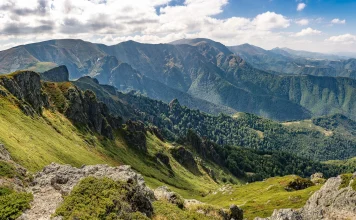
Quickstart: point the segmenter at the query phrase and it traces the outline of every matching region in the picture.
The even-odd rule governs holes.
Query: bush
[[[4,161],[0,161],[0,177],[5,177],[12,178],[16,176],[17,175],[16,168],[10,164]]]
[[[349,184],[352,179],[352,174],[344,174],[340,175],[342,181],[339,187],[339,189],[345,188],[349,186]],[[355,182],[354,180],[353,182]]]
[[[22,213],[25,210],[30,208],[30,203],[33,199],[33,195],[30,193],[22,193],[24,192],[19,193],[7,188],[4,188],[0,187],[0,219],[15,219],[19,217]]]
[[[132,195],[132,190],[129,185],[106,178],[99,179],[94,177],[88,177],[79,182],[74,188],[70,195],[65,198],[63,203],[56,211],[55,216],[63,216],[63,219],[129,219],[148,219],[145,215],[133,209],[128,200],[136,195]],[[127,198],[129,194],[130,198]]]
[[[297,177],[297,178],[289,182],[286,188],[286,190],[290,191],[295,190],[302,190],[315,185],[314,184],[311,180],[305,178]]]

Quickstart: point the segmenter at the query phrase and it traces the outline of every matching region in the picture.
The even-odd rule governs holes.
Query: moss
[[[348,187],[350,182],[352,179],[352,174],[342,174],[341,176],[340,174],[341,180],[342,180],[340,185],[339,188],[340,189]]]
[[[65,197],[64,201],[60,207],[55,211],[55,216],[63,216],[64,219],[141,219],[148,219],[141,213],[139,213],[132,209],[127,197],[130,190],[127,185],[122,183],[113,181],[112,179],[106,178],[99,179],[93,177],[89,177],[82,180],[73,190],[69,196]]]
[[[30,203],[33,199],[33,195],[29,193],[17,192],[15,192],[9,189],[5,188],[0,188],[0,219],[15,219],[17,218],[21,215],[23,211],[30,208]]]

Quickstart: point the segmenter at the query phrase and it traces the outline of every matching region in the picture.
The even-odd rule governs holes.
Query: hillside
[[[158,127],[167,138],[171,140],[178,140],[186,135],[188,130],[192,129],[201,136],[223,145],[233,145],[265,151],[268,150],[272,151],[275,150],[287,152],[292,152],[300,156],[319,160],[342,159],[346,159],[356,154],[355,149],[355,138],[352,134],[355,130],[353,126],[355,122],[344,116],[337,115],[328,117],[318,118],[311,120],[281,123],[261,118],[251,114],[241,113],[231,117],[222,114],[218,116],[209,115],[199,111],[193,110],[183,106],[178,100],[174,100],[169,104],[150,99],[144,96],[131,93],[126,93],[115,92],[115,88],[108,89],[108,87],[97,83],[96,81],[89,78],[84,78],[74,82],[79,87],[83,89],[94,88],[98,98],[106,103],[110,103],[109,108],[114,111],[125,103],[128,111],[133,113],[126,116],[126,119],[140,119],[148,124],[152,124]],[[335,125],[333,121],[336,116],[340,121],[338,129],[327,127],[320,123],[324,120]]]
[[[81,91],[73,82],[40,81],[40,75],[30,71],[20,71],[0,77],[0,125],[1,159],[7,165],[1,165],[1,175],[4,167],[6,174],[13,169],[9,164],[16,163],[32,172],[38,171],[52,162],[67,164],[89,170],[84,172],[72,171],[55,175],[57,179],[52,181],[50,172],[62,172],[60,167],[53,169],[54,163],[43,169],[44,174],[35,176],[35,181],[30,184],[30,190],[35,194],[33,202],[38,203],[49,197],[42,197],[41,191],[36,190],[37,184],[41,184],[49,190],[73,190],[64,185],[78,183],[71,181],[65,181],[64,175],[77,173],[81,175],[86,172],[92,173],[90,164],[107,164],[115,166],[122,164],[131,165],[134,170],[141,173],[148,186],[154,189],[163,185],[167,185],[186,199],[198,199],[208,203],[192,208],[178,209],[168,203],[160,201],[153,203],[153,208],[160,217],[170,216],[169,210],[177,216],[191,216],[185,218],[202,218],[209,214],[197,215],[196,210],[205,210],[209,213],[218,210],[220,205],[225,208],[228,201],[224,204],[209,202],[210,194],[229,182],[237,186],[248,181],[254,181],[273,176],[294,173],[305,177],[321,170],[327,176],[334,176],[342,170],[344,166],[327,165],[297,157],[287,153],[260,151],[232,146],[221,146],[205,138],[201,138],[191,130],[192,126],[185,123],[179,125],[180,129],[187,126],[175,143],[166,132],[161,133],[161,129],[168,129],[169,126],[158,128],[144,118],[150,118],[149,114],[163,115],[158,110],[159,105],[177,116],[183,111],[204,119],[199,127],[208,126],[207,119],[219,122],[219,118],[180,106],[178,102],[172,102],[169,106],[159,101],[151,100],[146,97],[120,93],[113,94],[112,87],[100,85],[97,81],[87,78],[80,80],[81,84],[95,84],[97,96],[90,90]],[[240,127],[240,135],[248,135],[254,132],[257,136],[262,134],[242,123],[249,117],[265,122],[256,116],[242,114],[230,119],[236,127]],[[121,111],[127,114],[120,116],[120,111],[110,113],[111,107],[97,100],[110,97],[116,101],[116,105],[121,105]],[[245,208],[249,216],[256,216],[260,206]],[[351,121],[338,117],[342,126],[352,127]],[[303,190],[295,194],[301,196],[298,207],[307,199]],[[6,191],[4,196],[15,196],[17,192],[1,188]],[[12,183],[13,174],[9,173],[4,177],[6,182]],[[38,206],[30,210],[25,215],[36,215]],[[272,208],[291,207],[272,205],[266,215],[271,213]],[[66,75],[65,68],[56,68],[54,70]],[[130,120],[131,117],[144,120],[146,124],[136,120]],[[49,72],[45,77],[60,76]],[[292,194],[286,193],[281,195],[284,199]],[[157,111],[144,113],[149,109]],[[57,199],[50,201],[59,204]],[[135,102],[135,99],[146,101]],[[141,109],[132,107],[139,105]],[[221,116],[226,120],[229,116]],[[57,211],[65,216],[65,212]],[[241,144],[247,139],[242,138]],[[105,168],[106,173],[111,169]],[[16,199],[9,202],[18,202]],[[176,120],[169,116],[170,120]],[[261,127],[266,125],[259,123]],[[65,170],[70,168],[63,166]],[[97,175],[103,175],[101,171]],[[50,191],[57,195],[56,191]]]

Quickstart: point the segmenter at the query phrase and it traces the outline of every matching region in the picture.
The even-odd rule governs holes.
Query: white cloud
[[[298,37],[307,36],[314,35],[318,35],[322,33],[321,31],[313,29],[309,27],[305,29],[304,29],[294,35]]]
[[[299,3],[297,6],[297,11],[301,11],[304,10],[307,5],[304,3]]]
[[[345,19],[343,20],[338,19],[340,18],[336,18],[332,20],[331,23],[334,24],[346,24],[346,20]]]
[[[295,23],[302,26],[305,26],[309,24],[309,20],[307,19],[299,19],[301,20],[296,20]]]
[[[261,14],[257,15],[256,18],[252,21],[256,28],[260,30],[269,30],[279,28],[286,28],[290,26],[290,20],[286,19],[283,15],[277,14],[273,12],[269,12],[268,10],[268,12]]]
[[[349,44],[356,43],[356,35],[346,34],[343,35],[333,36],[326,40],[327,42],[338,43]]]

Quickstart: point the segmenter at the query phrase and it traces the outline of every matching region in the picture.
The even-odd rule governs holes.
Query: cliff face
[[[306,204],[303,208],[299,210],[285,209],[279,210],[275,210],[271,217],[263,219],[257,218],[254,220],[311,220],[309,219],[318,220],[343,220],[356,219],[356,173],[352,174],[344,174],[334,178],[330,178],[321,189],[313,194],[309,199]]]
[[[17,102],[21,109],[28,115],[41,114],[43,107],[49,107],[48,99],[47,95],[43,92],[39,74],[31,71],[22,71],[20,72],[16,72],[12,74],[0,77],[0,86],[2,86],[10,93],[17,98]],[[3,91],[4,95],[7,92]]]
[[[95,94],[89,90],[83,92],[69,82],[63,83],[59,83],[45,82],[41,83],[41,79],[39,74],[31,71],[21,71],[6,75],[0,77],[0,96],[11,96],[14,103],[18,105],[25,114],[32,116],[37,115],[41,116],[43,109],[52,107],[57,109],[65,115],[77,125],[83,125],[88,127],[93,131],[106,137],[113,139],[113,130],[118,129],[122,123],[122,119],[119,117],[113,117],[109,112],[109,110],[105,104],[97,101]],[[68,72],[65,67],[57,67],[59,68],[47,72],[45,76],[58,76],[51,81],[57,80],[68,79]]]

